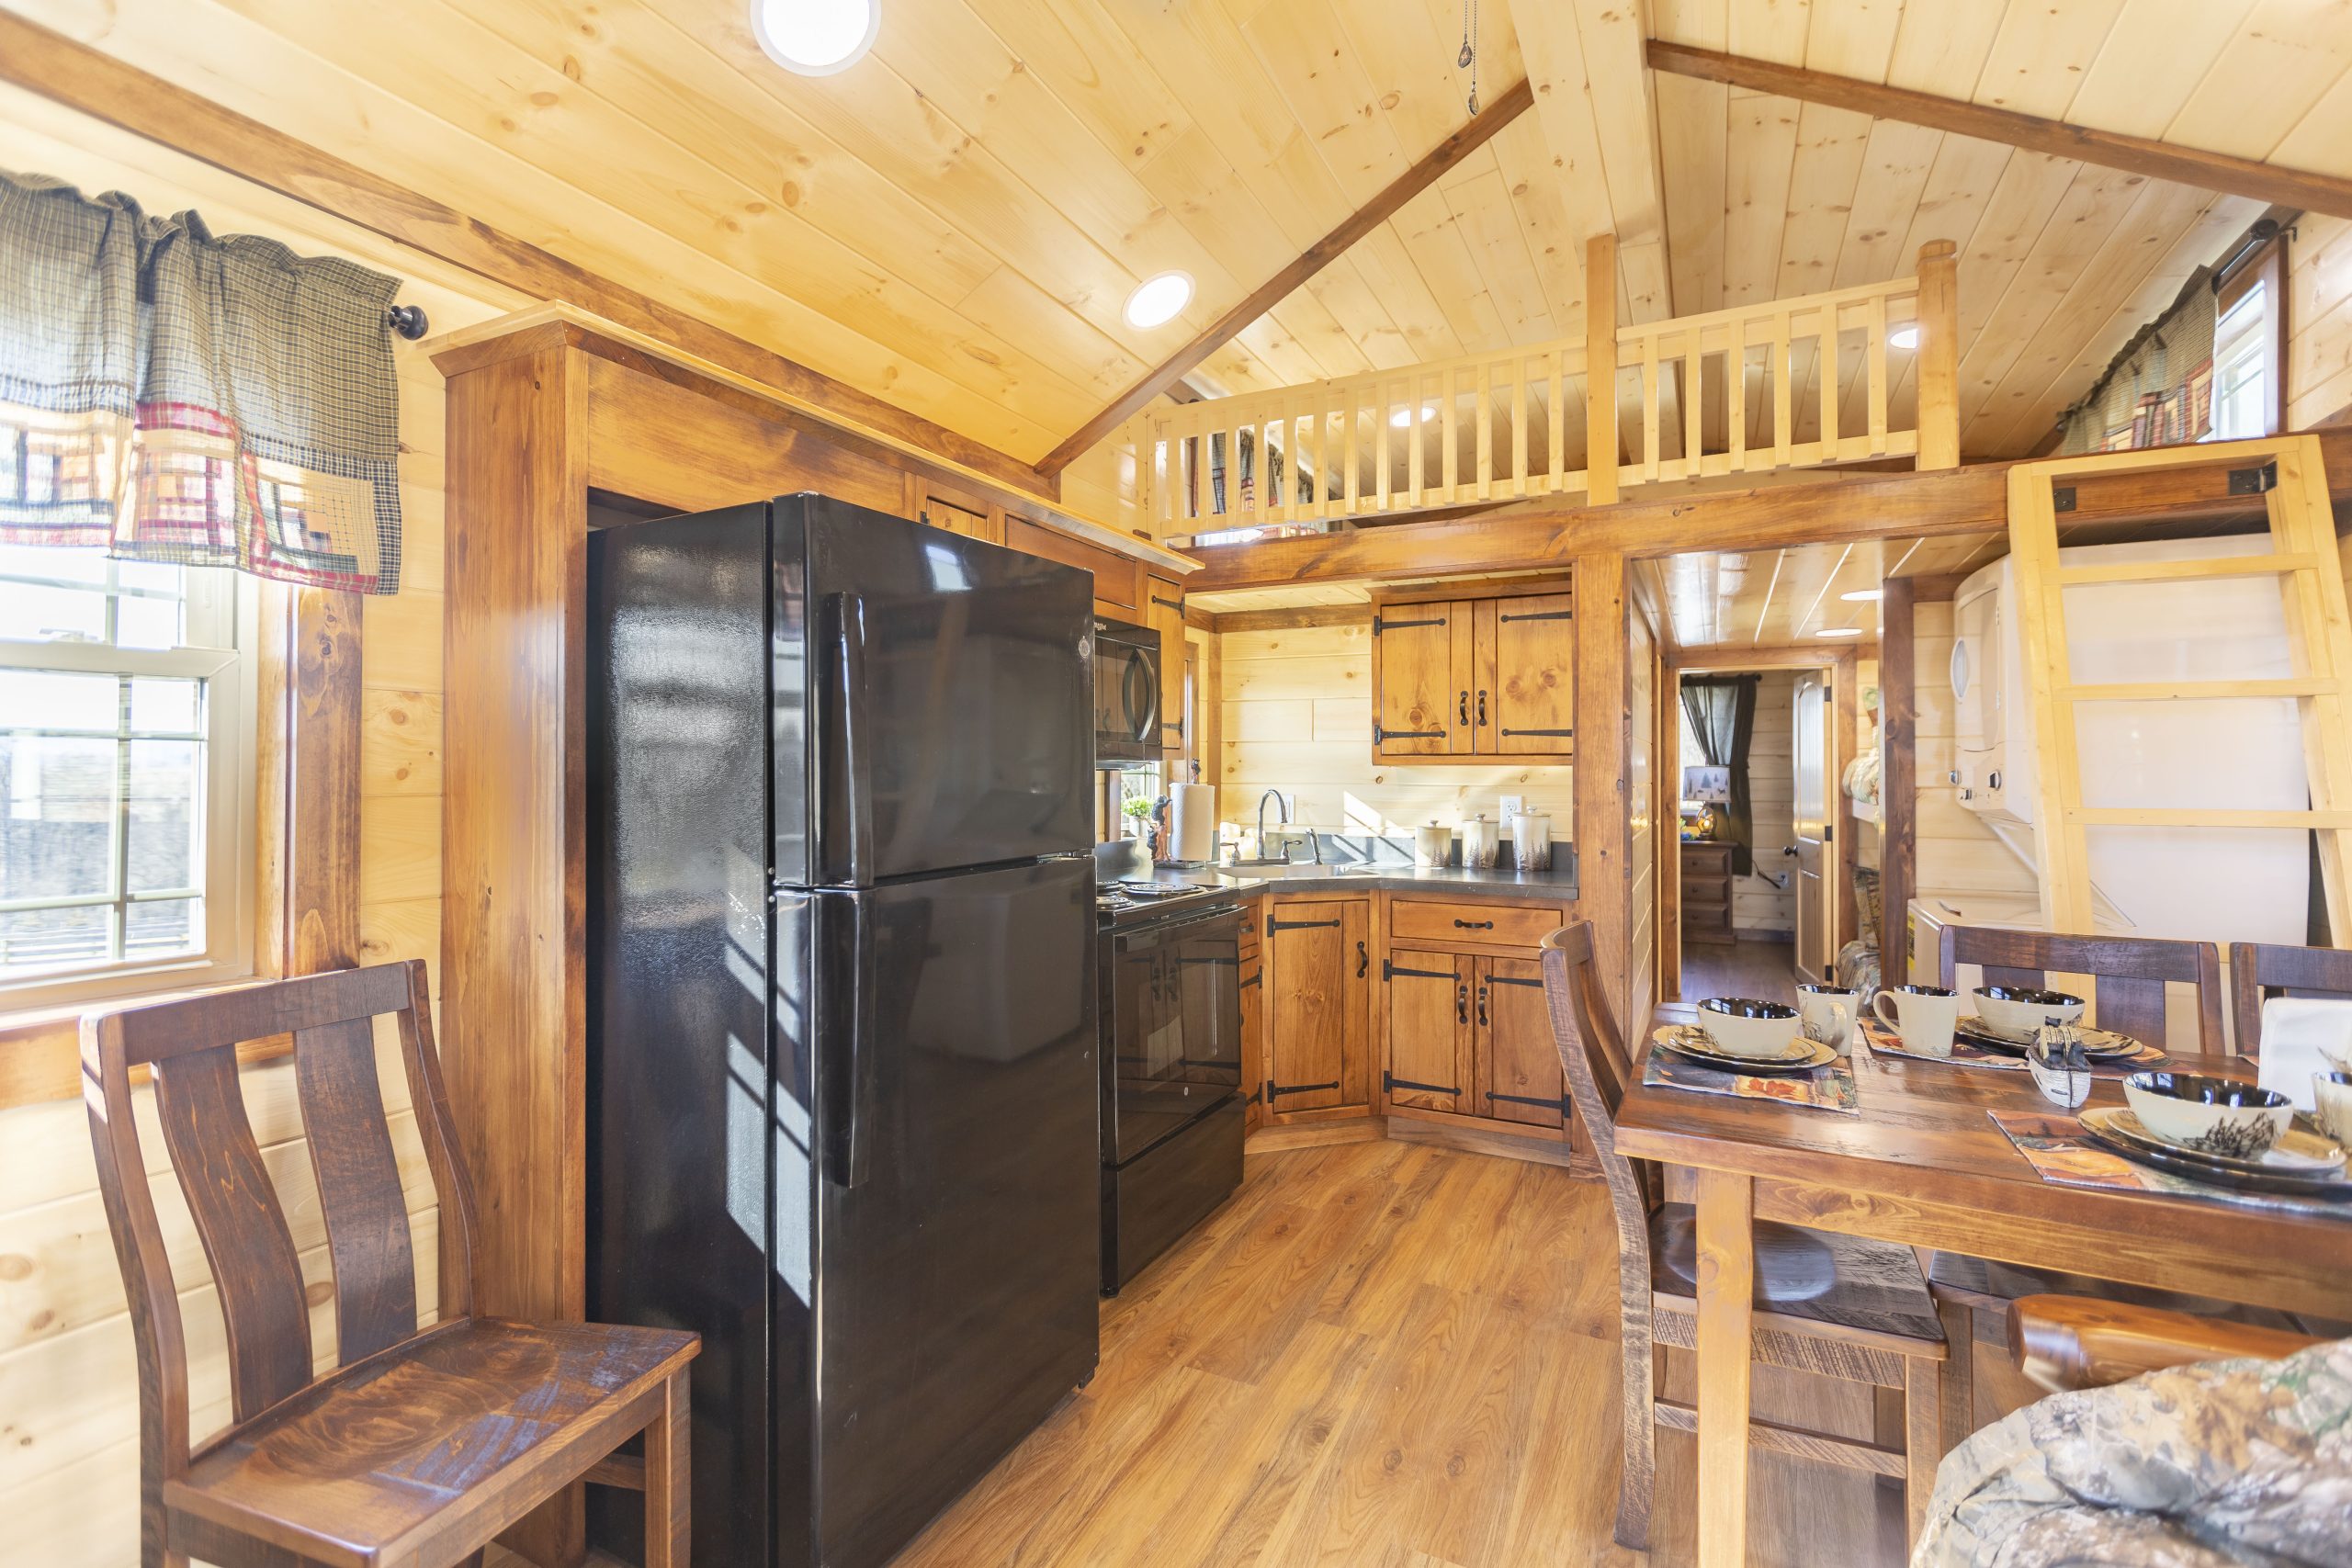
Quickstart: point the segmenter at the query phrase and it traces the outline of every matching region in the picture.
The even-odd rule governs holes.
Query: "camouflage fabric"
[[[2051,1396],[1981,1430],[1945,1459],[1912,1568],[2035,1568],[2039,1565],[2114,1565],[2118,1568],[2211,1568],[2214,1565],[2341,1565],[2352,1563],[2352,1340],[2342,1339],[2278,1361],[2232,1360],[2171,1369],[2107,1388]]]

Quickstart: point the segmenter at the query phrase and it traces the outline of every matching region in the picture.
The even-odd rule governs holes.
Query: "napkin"
[[[2280,997],[2266,1000],[2261,1010],[2259,1086],[2290,1098],[2298,1108],[2307,1112],[2315,1110],[2312,1075],[2333,1070],[2334,1066],[2323,1053],[2323,1046],[2352,1057],[2352,1001],[2309,998]]]

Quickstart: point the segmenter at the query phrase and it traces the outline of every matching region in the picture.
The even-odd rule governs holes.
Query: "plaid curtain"
[[[277,242],[252,236],[215,237],[196,212],[152,218],[119,191],[90,198],[53,179],[0,172],[0,544],[104,547],[116,558],[200,566],[231,566],[272,580],[380,595],[397,592],[400,558],[396,391],[388,315],[399,280],[333,256],[300,258]]]

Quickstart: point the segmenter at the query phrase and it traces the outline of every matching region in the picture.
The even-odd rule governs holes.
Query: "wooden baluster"
[[[1343,423],[1342,437],[1345,467],[1344,488],[1344,504],[1347,515],[1353,516],[1357,513],[1361,492],[1361,482],[1359,469],[1359,407],[1363,388],[1360,382],[1350,382],[1341,400],[1340,416]]]
[[[1323,502],[1325,453],[1324,393],[1318,387],[1306,393],[1306,413],[1304,429],[1299,438],[1299,455],[1298,478],[1309,483],[1306,501],[1301,504],[1300,515],[1310,519],[1323,516]],[[1295,484],[1290,492],[1295,499],[1298,492]]]
[[[1914,466],[1922,470],[1959,467],[1957,387],[1957,315],[1956,246],[1950,241],[1933,241],[1922,246],[1918,255],[1918,297],[1917,308],[1920,336],[1916,365],[1917,449]]]
[[[1684,478],[1695,479],[1701,475],[1703,444],[1702,422],[1702,333],[1696,326],[1686,329],[1682,396],[1685,431],[1684,443]]]
[[[1886,378],[1887,319],[1886,298],[1883,293],[1872,296],[1868,306],[1866,331],[1867,375],[1866,378],[1867,423],[1871,455],[1886,451],[1888,423]]]
[[[1642,340],[1642,368],[1644,445],[1643,476],[1645,482],[1656,482],[1659,477],[1661,448],[1658,335],[1654,332],[1645,332]]]
[[[1393,415],[1388,398],[1388,383],[1384,378],[1375,381],[1373,411],[1376,456],[1375,492],[1378,511],[1385,513],[1390,509],[1392,457],[1390,434]]]
[[[1617,502],[1619,441],[1616,400],[1616,371],[1618,357],[1616,236],[1611,233],[1592,236],[1588,242],[1585,276],[1587,316],[1587,380],[1586,401],[1588,500],[1595,505]]]
[[[1820,462],[1826,464],[1838,459],[1838,309],[1834,303],[1825,303],[1821,309],[1822,322],[1818,360],[1820,419]]]
[[[1490,499],[1493,465],[1492,457],[1492,407],[1491,362],[1482,359],[1477,366],[1475,388],[1476,451],[1476,471],[1477,498],[1482,501]]]
[[[1747,323],[1744,318],[1732,323],[1727,362],[1726,401],[1727,417],[1726,422],[1731,469],[1736,473],[1747,468],[1747,361],[1745,356]]]
[[[1559,493],[1565,489],[1567,471],[1565,457],[1565,407],[1566,347],[1556,347],[1550,355],[1549,393],[1546,426],[1549,482],[1546,488],[1550,493]]]
[[[1424,501],[1425,455],[1424,407],[1420,376],[1416,375],[1408,380],[1408,426],[1410,444],[1408,460],[1408,506],[1419,507]]]
[[[1442,448],[1441,468],[1444,504],[1457,501],[1456,487],[1458,481],[1459,459],[1457,434],[1458,366],[1448,366],[1441,375],[1442,393],[1441,416]]]
[[[1528,479],[1530,468],[1527,445],[1527,384],[1528,360],[1517,355],[1513,358],[1512,468],[1512,495],[1524,498],[1529,492]]]
[[[1789,467],[1792,460],[1792,388],[1790,357],[1792,331],[1791,313],[1784,310],[1775,313],[1768,374],[1771,389],[1773,426],[1773,467],[1777,468]]]

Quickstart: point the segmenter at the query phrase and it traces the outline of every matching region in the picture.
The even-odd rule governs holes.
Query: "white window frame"
[[[2273,400],[2270,380],[2280,369],[2272,363],[2275,337],[2273,312],[2278,307],[2267,278],[2258,278],[2218,314],[2211,375],[2211,416],[2206,440],[2250,439],[2275,433],[2267,429]],[[2251,359],[2259,369],[2255,388],[2257,412],[2254,429],[2224,432],[2221,416],[2227,400],[2226,380],[2233,367]],[[2234,324],[2229,324],[2231,316],[2244,310],[2250,299],[2256,307]],[[2229,335],[2221,335],[2226,323]]]
[[[256,830],[258,587],[246,574],[224,569],[185,569],[185,646],[168,649],[120,648],[107,644],[0,638],[0,680],[15,670],[202,679],[205,684],[204,851],[204,951],[160,958],[115,959],[0,979],[0,1015],[47,1010],[153,992],[198,988],[249,976],[254,973],[257,906]],[[111,569],[105,586],[111,601],[118,589]]]

